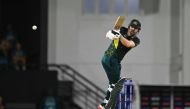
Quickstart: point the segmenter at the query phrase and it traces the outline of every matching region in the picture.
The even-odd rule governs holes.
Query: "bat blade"
[[[119,16],[116,21],[114,26],[114,30],[116,30],[116,31],[120,29],[122,26],[125,20],[125,16]],[[119,44],[119,39],[114,39],[114,45],[116,49],[117,49],[117,48]]]
[[[120,29],[123,24],[125,20],[125,16],[119,16],[116,21],[114,27],[115,31],[116,30]]]

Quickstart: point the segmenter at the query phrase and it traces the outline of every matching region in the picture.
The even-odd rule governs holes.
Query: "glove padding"
[[[118,32],[114,30],[109,30],[106,35],[107,38],[111,39],[111,40],[120,38],[121,34]]]
[[[112,29],[112,33],[115,35],[119,35],[120,34],[119,31],[113,30]]]

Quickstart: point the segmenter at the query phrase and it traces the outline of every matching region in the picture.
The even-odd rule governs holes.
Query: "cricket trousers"
[[[110,56],[104,55],[101,61],[102,63],[102,65],[105,71],[109,81],[109,84],[115,84],[120,78],[121,69],[121,65],[117,58]]]

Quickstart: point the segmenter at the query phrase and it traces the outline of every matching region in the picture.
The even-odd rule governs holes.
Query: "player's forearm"
[[[135,45],[133,41],[130,41],[125,38],[121,35],[120,40],[123,45],[127,47],[134,47]]]

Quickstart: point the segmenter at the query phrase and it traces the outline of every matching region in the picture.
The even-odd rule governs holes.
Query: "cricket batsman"
[[[105,109],[106,105],[109,101],[110,96],[114,96],[117,97],[117,91],[114,91],[114,93],[111,93],[114,88],[116,84],[121,78],[120,76],[121,72],[121,62],[126,54],[133,48],[139,45],[140,44],[140,40],[137,36],[141,29],[141,25],[140,21],[136,19],[132,19],[128,25],[128,27],[127,28],[123,26],[119,30],[109,30],[106,35],[106,37],[110,39],[112,41],[108,48],[105,52],[103,56],[101,61],[102,63],[102,65],[105,71],[109,82],[108,89],[107,89],[105,97],[103,101],[98,107],[98,109]],[[114,45],[114,41],[116,38],[118,41],[119,39],[117,49]],[[122,89],[120,86],[121,89],[115,89],[118,90],[118,91]]]

